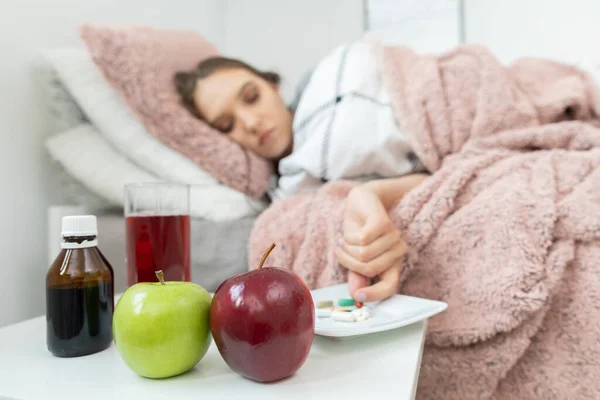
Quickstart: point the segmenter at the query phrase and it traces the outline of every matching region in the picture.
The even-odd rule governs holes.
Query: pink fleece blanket
[[[391,95],[397,118],[419,157],[433,174],[425,182],[398,202],[390,213],[411,248],[405,262],[400,293],[445,301],[449,309],[430,319],[417,395],[417,399],[600,399],[600,153],[600,130],[596,127],[600,108],[600,94],[586,74],[570,66],[544,60],[523,59],[508,67],[500,65],[486,49],[478,46],[463,46],[440,56],[420,56],[403,47],[380,47],[376,49],[382,76]],[[273,204],[257,221],[249,242],[251,268],[255,268],[264,250],[274,241],[279,245],[270,257],[271,263],[298,273],[312,289],[345,281],[346,271],[337,264],[333,252],[340,235],[344,198],[353,182],[331,182],[319,190]]]

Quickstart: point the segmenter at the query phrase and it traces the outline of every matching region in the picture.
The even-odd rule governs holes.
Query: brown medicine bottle
[[[112,341],[112,320],[114,305],[113,269],[97,247],[97,218],[92,215],[81,215],[62,218],[61,251],[48,270],[46,277],[46,298],[47,348],[56,357],[75,357],[96,353],[109,347]]]

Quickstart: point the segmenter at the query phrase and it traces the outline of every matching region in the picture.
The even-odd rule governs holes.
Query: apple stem
[[[161,284],[161,285],[165,285],[163,270],[159,270],[155,272],[156,275]]]
[[[269,248],[265,251],[258,267],[258,269],[261,269],[266,260],[270,253],[274,248],[275,247],[275,243],[272,243]]]

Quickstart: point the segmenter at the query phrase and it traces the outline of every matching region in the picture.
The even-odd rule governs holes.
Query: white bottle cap
[[[96,216],[92,215],[76,215],[74,216],[66,216],[62,218],[62,237],[67,237],[97,236],[98,232],[97,227],[97,220]]]

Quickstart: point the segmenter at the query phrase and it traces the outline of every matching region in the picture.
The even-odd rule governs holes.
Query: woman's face
[[[194,94],[195,105],[209,124],[213,127],[227,135],[247,149],[266,159],[278,160],[290,153],[292,145],[292,115],[283,102],[276,84],[267,81],[247,70],[242,68],[230,68],[220,70],[197,82]]]

